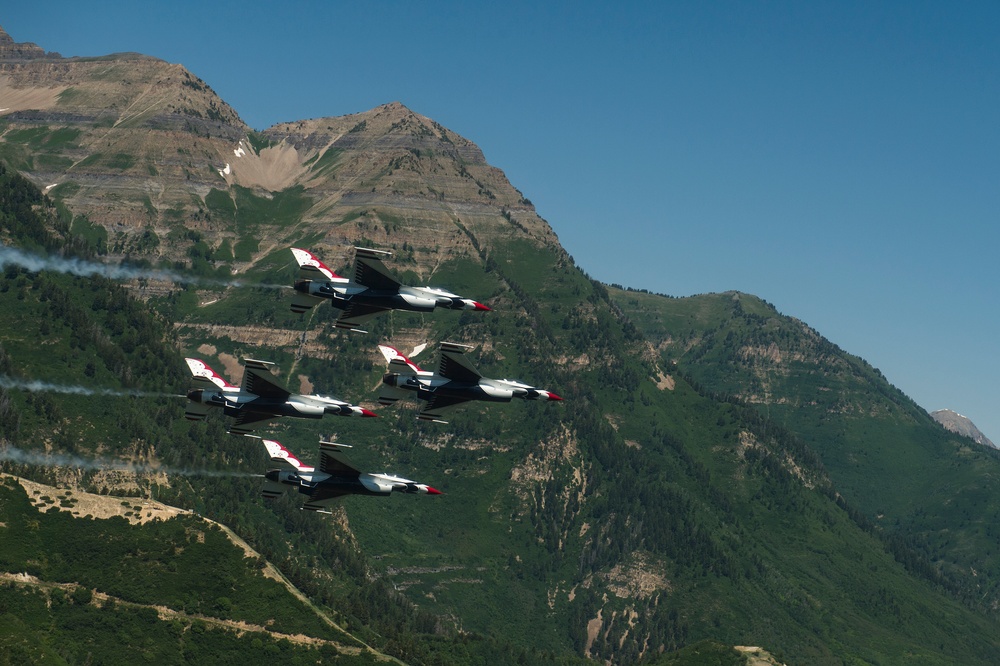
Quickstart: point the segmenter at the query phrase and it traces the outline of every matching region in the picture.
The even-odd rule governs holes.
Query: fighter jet
[[[529,400],[545,400],[560,401],[561,397],[550,391],[533,387],[513,380],[484,378],[465,355],[473,347],[457,343],[443,342],[440,347],[438,368],[436,372],[424,371],[397,350],[381,344],[379,349],[388,361],[388,370],[382,380],[379,395],[379,404],[390,405],[402,398],[414,395],[418,400],[426,401],[417,418],[423,420],[448,423],[440,419],[444,413],[468,401],[510,402],[514,397]]]
[[[210,408],[222,408],[225,415],[235,417],[236,421],[228,431],[233,434],[246,434],[278,417],[286,416],[318,419],[327,414],[373,417],[378,416],[371,411],[334,398],[315,395],[296,395],[276,384],[269,370],[274,363],[244,358],[245,370],[241,387],[233,386],[201,360],[192,358],[185,358],[192,375],[192,383],[187,395],[189,402],[184,416],[190,420],[204,420]]]
[[[308,251],[296,248],[291,249],[299,266],[299,272],[294,285],[295,292],[291,305],[292,312],[301,313],[326,300],[341,312],[334,326],[364,333],[360,326],[374,316],[393,310],[429,312],[438,307],[455,310],[490,311],[488,307],[440,288],[404,286],[387,270],[381,257],[391,256],[391,252],[356,247],[353,281],[336,274]]]
[[[388,496],[394,491],[412,494],[424,494],[437,495],[442,493],[431,486],[388,474],[362,473],[345,457],[341,449],[350,447],[332,442],[320,441],[319,469],[302,464],[293,453],[276,441],[262,439],[271,462],[277,464],[277,468],[269,469],[265,474],[265,483],[262,493],[265,498],[273,500],[291,487],[308,496],[304,509],[318,512],[340,497],[349,494]]]

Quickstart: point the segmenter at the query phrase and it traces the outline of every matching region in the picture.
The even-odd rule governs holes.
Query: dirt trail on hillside
[[[53,510],[66,511],[77,517],[89,517],[104,519],[119,516],[134,524],[141,524],[155,520],[165,520],[181,515],[195,515],[201,520],[219,527],[235,545],[242,549],[248,558],[261,558],[260,554],[227,526],[189,511],[144,498],[96,495],[76,489],[57,488],[5,473],[0,473],[0,478],[12,478],[22,485],[33,505],[42,512]],[[402,664],[399,660],[381,653],[339,625],[287,579],[273,564],[265,560],[263,575],[285,586],[289,593],[304,603],[328,626],[352,638],[365,648],[347,646],[331,641],[307,636],[278,634],[263,627],[242,622],[189,614],[162,606],[147,606],[113,598],[115,602],[130,606],[155,608],[162,619],[181,618],[195,619],[238,632],[259,631],[278,638],[286,638],[293,642],[318,645],[331,644],[344,653],[358,654],[364,649],[382,660]],[[25,573],[0,572],[0,580],[50,589],[56,587],[74,590],[79,586],[74,583],[53,583],[42,581]],[[95,591],[95,600],[113,599],[108,595]]]

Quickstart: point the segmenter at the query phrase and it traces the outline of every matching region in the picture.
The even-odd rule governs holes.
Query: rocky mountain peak
[[[46,53],[42,48],[35,44],[30,42],[20,43],[15,42],[11,36],[0,26],[0,60],[27,60],[43,58],[60,58],[61,56],[57,53]]]
[[[994,448],[999,448],[978,429],[970,419],[950,409],[945,409],[931,412],[931,416],[946,429],[957,434],[968,437],[980,444]]]

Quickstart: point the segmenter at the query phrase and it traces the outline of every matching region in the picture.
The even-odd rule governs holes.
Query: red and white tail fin
[[[325,282],[335,282],[348,283],[348,279],[338,275],[311,253],[307,250],[296,248],[290,248],[299,266],[299,272],[298,279]]]
[[[389,371],[401,374],[417,374],[423,371],[419,367],[404,355],[394,348],[386,345],[379,345],[378,348],[385,358],[389,366]]]
[[[273,440],[261,439],[262,442],[266,448],[271,461],[287,468],[292,468],[299,472],[310,472],[314,471],[314,467],[303,465],[294,454],[278,442]]]
[[[238,390],[238,387],[231,384],[224,378],[213,370],[203,360],[192,358],[186,358],[185,360],[193,377],[194,384],[210,384],[213,388]]]

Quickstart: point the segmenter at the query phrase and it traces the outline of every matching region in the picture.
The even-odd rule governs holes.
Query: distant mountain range
[[[0,648],[97,662],[144,618],[147,639],[126,655],[155,663],[205,655],[295,651],[295,658],[371,664],[382,653],[411,663],[708,663],[742,663],[733,646],[759,645],[782,663],[993,663],[1000,650],[1000,497],[988,490],[1000,467],[1000,453],[944,430],[872,366],[756,296],[735,292],[676,298],[601,285],[577,266],[531,203],[470,141],[396,102],[344,117],[291,122],[254,133],[213,90],[183,67],[138,54],[66,59],[0,32],[0,241],[28,252],[165,270],[158,278],[112,281],[4,266],[0,308],[0,374],[17,379],[0,387],[1,451],[11,446],[35,456],[5,457],[3,471],[50,485],[35,497],[13,480],[0,483],[0,570],[20,587],[0,587],[0,608],[22,609],[17,622],[0,623]],[[262,500],[258,477],[268,464],[258,442],[226,435],[224,418],[184,422],[185,356],[196,356],[238,378],[242,356],[276,362],[277,380],[296,390],[328,393],[378,411],[381,418],[279,424],[265,434],[307,458],[320,438],[351,444],[359,465],[423,480],[444,492],[433,497],[347,498],[328,516],[302,512],[296,497]],[[386,265],[411,282],[445,287],[489,305],[491,312],[396,313],[373,321],[368,335],[337,331],[327,305],[300,316],[290,311],[288,288],[296,273],[290,247],[308,248],[338,272],[349,268],[352,244],[392,251]],[[416,422],[414,404],[380,409],[373,393],[385,369],[377,344],[430,351],[443,340],[475,345],[474,362],[486,376],[516,378],[556,390],[564,402],[479,405],[457,410],[447,425]],[[39,509],[74,506],[77,490],[118,497],[125,519],[146,511],[137,496],[189,510],[178,518],[138,524]],[[115,397],[22,391],[29,381],[119,390]],[[198,514],[228,526],[254,550],[243,558]],[[132,466],[30,464],[49,454]],[[290,602],[287,587],[268,581],[269,563],[306,598]],[[308,638],[289,646],[261,635],[259,627]],[[297,613],[301,602],[320,612]]]

